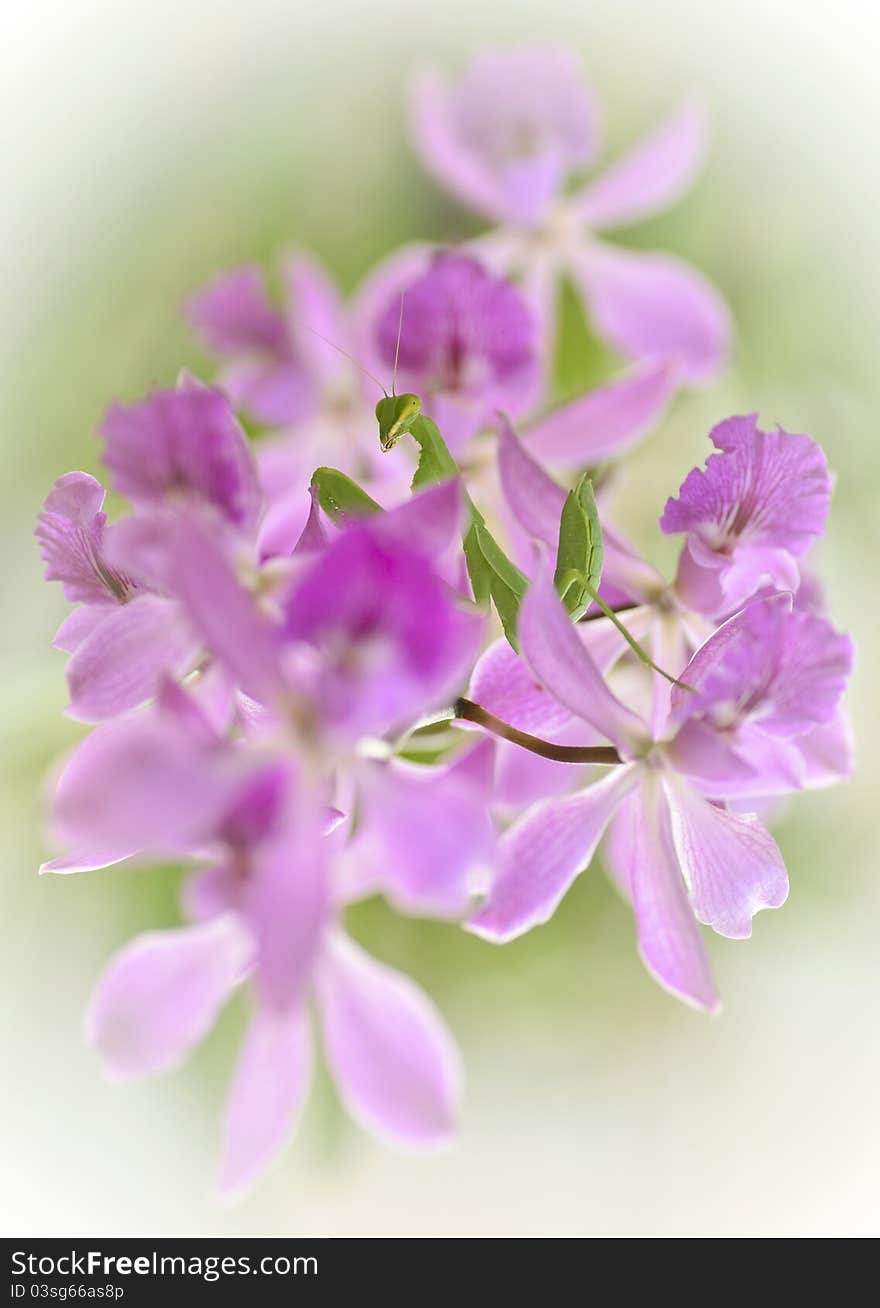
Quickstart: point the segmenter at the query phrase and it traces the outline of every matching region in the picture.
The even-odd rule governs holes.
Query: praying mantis
[[[378,424],[380,447],[384,453],[390,451],[411,428],[422,412],[421,398],[413,393],[395,394],[403,319],[404,297],[402,293],[400,301],[400,309],[390,396],[382,382],[356,359],[339,345],[306,324],[301,325],[340,353],[383,391],[383,396],[375,406],[375,415]]]

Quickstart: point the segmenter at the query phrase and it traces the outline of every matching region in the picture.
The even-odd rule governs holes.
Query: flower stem
[[[465,698],[460,698],[454,703],[453,710],[455,718],[476,723],[492,733],[540,756],[560,762],[587,764],[618,764],[623,762],[614,746],[571,746],[554,744],[520,730],[494,716],[479,705]]]

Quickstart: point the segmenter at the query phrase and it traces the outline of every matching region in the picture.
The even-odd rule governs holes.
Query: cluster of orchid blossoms
[[[255,267],[224,273],[188,302],[189,319],[219,363],[211,385],[189,375],[135,403],[111,405],[99,429],[108,481],[131,510],[108,523],[102,484],[82,471],[58,479],[36,528],[48,572],[74,606],[54,641],[67,654],[71,717],[95,726],[66,760],[52,792],[51,828],[64,852],[43,870],[61,873],[148,862],[184,862],[183,925],[138,936],[109,963],[89,1006],[86,1034],[115,1078],[155,1073],[179,1063],[206,1033],[234,990],[247,988],[252,1014],[226,1108],[220,1185],[229,1192],[249,1184],[283,1145],[307,1089],[314,1028],[343,1104],[368,1131],[407,1146],[437,1146],[453,1133],[463,1084],[455,1043],[428,996],[345,934],[346,905],[377,893],[400,913],[445,919],[496,943],[545,923],[603,841],[602,861],[633,912],[639,952],[651,975],[674,996],[711,1013],[719,1007],[700,927],[746,938],[756,911],[784,903],[789,884],[778,846],[761,821],[779,796],[849,775],[851,742],[841,703],[853,650],[827,619],[807,555],[826,527],[831,484],[823,452],[810,437],[760,429],[756,415],[727,418],[709,434],[714,451],[659,510],[661,532],[682,537],[676,578],[669,582],[618,533],[603,504],[604,472],[654,427],[679,386],[712,379],[727,358],[729,319],[715,290],[676,258],[614,249],[595,235],[668,205],[695,173],[702,147],[701,117],[690,105],[592,183],[571,185],[597,152],[596,112],[574,62],[564,51],[481,54],[454,85],[426,75],[412,93],[413,140],[427,167],[450,190],[501,226],[465,248],[399,250],[345,303],[315,258],[298,252],[283,264],[284,303],[276,307]],[[591,324],[626,360],[619,376],[560,408],[547,407],[555,282],[564,273],[583,293]]]

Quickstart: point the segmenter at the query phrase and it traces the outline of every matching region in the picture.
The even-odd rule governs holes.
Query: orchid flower
[[[410,99],[412,137],[420,159],[440,184],[499,227],[478,245],[498,270],[518,273],[540,316],[548,344],[553,335],[555,291],[561,276],[569,277],[581,295],[597,333],[626,359],[674,358],[686,383],[710,381],[726,363],[731,328],[727,310],[715,289],[689,265],[670,255],[638,252],[607,244],[599,235],[666,210],[689,187],[699,168],[706,138],[703,117],[695,103],[688,102],[597,178],[568,192],[565,185],[594,164],[600,145],[597,108],[573,54],[561,48],[539,48],[481,52],[473,58],[455,84],[430,69],[415,78]]]
[[[779,766],[770,748],[755,753],[755,741],[785,740],[796,755],[797,737],[833,720],[849,669],[851,650],[845,638],[802,640],[801,622],[790,611],[790,597],[770,597],[723,626],[680,672],[681,684],[696,682],[694,706],[688,707],[681,691],[671,721],[653,729],[610,691],[583,641],[578,636],[547,575],[541,571],[531,585],[520,612],[519,633],[523,659],[532,681],[518,680],[520,708],[536,726],[548,717],[558,725],[560,708],[617,748],[621,762],[604,777],[576,794],[542,801],[511,826],[500,842],[496,876],[484,905],[470,920],[471,929],[488,939],[506,941],[549,919],[577,874],[589,863],[606,828],[615,820],[616,871],[634,906],[640,951],[649,970],[667,989],[696,1006],[714,1010],[719,1005],[697,923],[734,938],[751,935],[751,917],[762,908],[778,907],[788,895],[788,880],[778,847],[754,814],[734,812],[705,796],[748,794],[767,765]],[[756,628],[774,630],[772,647],[755,643]]]
[[[187,694],[168,684],[158,717],[121,720],[90,740],[69,765],[58,792],[55,816],[75,839],[95,852],[114,830],[144,851],[208,859],[185,883],[183,900],[194,925],[140,935],[109,963],[90,1004],[86,1027],[111,1076],[126,1079],[163,1071],[179,1063],[206,1034],[226,1000],[244,982],[252,989],[254,1011],[227,1107],[221,1189],[234,1191],[250,1183],[283,1145],[307,1087],[310,1050],[305,1000],[314,993],[323,1027],[326,1054],[343,1100],[362,1125],[394,1141],[419,1148],[443,1143],[452,1129],[460,1095],[460,1064],[452,1038],[432,1004],[411,981],[372,960],[344,935],[337,921],[342,900],[333,896],[333,842],[323,834],[328,821],[287,758],[264,757],[223,742]],[[94,785],[103,777],[103,805],[93,803]]]
[[[235,407],[274,433],[260,441],[255,452],[261,487],[267,498],[269,519],[291,515],[291,497],[301,506],[303,492],[316,465],[330,464],[366,483],[386,484],[389,495],[396,496],[405,488],[397,467],[382,459],[375,438],[374,406],[382,390],[351,352],[355,349],[353,322],[341,295],[321,262],[303,250],[288,254],[281,264],[284,306],[277,310],[268,299],[260,268],[250,264],[220,275],[187,301],[187,317],[209,350],[221,361],[216,381]]]

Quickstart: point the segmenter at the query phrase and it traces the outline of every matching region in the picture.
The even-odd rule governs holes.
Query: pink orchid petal
[[[399,248],[373,268],[354,293],[351,309],[355,344],[352,352],[362,367],[379,380],[373,381],[368,377],[364,379],[365,392],[373,406],[385,391],[390,393],[392,378],[379,344],[377,325],[388,305],[395,302],[399,305],[401,295],[429,266],[436,248],[425,242],[413,242]]]
[[[687,1003],[715,1013],[720,1007],[703,941],[687,896],[670,836],[668,815],[655,778],[648,777],[624,815],[634,823],[626,837],[619,833],[617,849],[628,859],[627,882],[634,906],[640,955],[649,971],[664,988]]]
[[[255,526],[262,503],[251,449],[226,396],[215,388],[189,384],[174,389],[155,391],[136,404],[112,404],[103,418],[100,433],[105,443],[104,461],[111,473],[114,488],[139,507],[149,510],[185,501],[209,506],[231,525],[248,531]]]
[[[435,484],[411,496],[401,504],[373,520],[373,529],[382,539],[431,557],[442,555],[451,545],[457,542],[460,532],[464,505],[461,480],[455,477]]]
[[[281,1012],[301,1002],[310,980],[330,908],[323,812],[306,790],[290,801],[287,819],[281,831],[258,847],[251,875],[243,899],[243,911],[256,939],[256,983],[265,1005]]]
[[[508,215],[503,190],[485,162],[462,141],[455,129],[454,112],[451,90],[443,78],[432,70],[425,69],[413,79],[409,100],[410,122],[415,146],[423,164],[436,180],[465,203],[493,221],[504,221]]]
[[[38,870],[39,875],[48,874],[72,874],[80,872],[97,870],[118,864],[130,858],[139,851],[126,847],[114,851],[102,844],[97,851],[91,851],[86,848],[81,848],[43,863]]]
[[[107,603],[81,604],[72,611],[59,627],[52,642],[53,648],[72,654],[114,609]]]
[[[272,558],[286,558],[295,554],[317,553],[323,528],[315,529],[316,516],[320,523],[320,511],[312,511],[307,483],[310,473],[303,471],[302,475],[289,478],[290,489],[279,495],[268,504],[257,534],[257,555],[261,564]],[[302,539],[305,543],[303,549],[298,551],[297,546]]]
[[[852,776],[855,766],[855,743],[852,725],[845,711],[839,709],[835,716],[828,722],[816,727],[793,742],[801,753],[805,766],[805,784],[810,787],[821,787],[848,779]]]
[[[776,842],[761,825],[756,815],[736,813],[715,806],[682,783],[669,780],[666,787],[670,816],[672,839],[697,919],[728,938],[744,938],[751,935],[753,915],[763,909],[779,907],[787,898],[789,886],[785,866]]]
[[[45,579],[61,581],[66,599],[73,603],[103,605],[124,600],[132,589],[129,579],[107,566],[102,554],[106,532],[106,516],[102,510],[105,494],[103,486],[87,473],[75,471],[58,478],[39,515],[35,532],[46,567]]]
[[[348,1111],[364,1128],[395,1143],[428,1149],[447,1142],[455,1130],[461,1097],[462,1073],[458,1049],[440,1014],[422,990],[407,977],[377,962],[341,933],[332,934],[317,979],[317,993],[327,1059],[336,1087]]]
[[[317,488],[312,486],[309,493],[310,503],[308,518],[305,525],[299,535],[293,548],[292,553],[297,556],[320,554],[326,549],[329,543],[329,538],[322,517],[318,496]]]
[[[707,131],[705,114],[701,103],[691,100],[684,103],[647,138],[610,165],[600,177],[583,188],[574,201],[579,214],[594,231],[630,224],[663,211],[676,202],[691,185],[701,166],[705,152]]]
[[[218,543],[193,519],[181,519],[177,526],[174,544],[175,568],[175,591],[183,602],[191,622],[213,654],[217,656],[247,694],[260,701],[270,703],[284,691],[279,665],[280,638],[277,631],[259,611],[252,597],[242,586]]]
[[[609,774],[577,794],[538,805],[505,833],[499,844],[496,875],[484,906],[468,921],[468,930],[497,943],[506,942],[549,920],[578,874],[587,867],[608,823],[623,798],[638,781],[638,767],[615,767]]]
[[[445,187],[491,218],[529,226],[539,218],[571,172],[590,166],[596,154],[598,135],[596,106],[576,56],[564,46],[540,46],[517,49],[480,51],[451,86],[430,71],[417,78],[409,104],[415,144],[426,166]]]
[[[631,359],[662,359],[677,362],[686,381],[702,383],[712,380],[728,361],[731,329],[728,310],[714,287],[686,263],[669,255],[637,252],[595,242],[571,258],[571,272],[584,297],[598,332],[618,351]]]
[[[284,348],[285,326],[281,315],[270,304],[266,293],[261,269],[255,265],[248,265],[223,273],[189,299],[186,306],[187,316],[212,352],[219,355],[233,357],[254,351],[278,352]]]
[[[678,720],[697,715],[717,716],[728,730],[748,721],[766,735],[786,738],[801,735],[834,718],[852,670],[853,646],[849,637],[838,634],[825,618],[809,611],[793,610],[790,592],[757,597],[715,631],[694,655],[681,677],[694,692],[675,687],[672,696],[673,711]]]
[[[641,747],[647,739],[647,728],[640,718],[617,699],[608,688],[558,597],[548,573],[542,568],[527,591],[519,613],[518,631],[523,657],[537,680],[561,704],[588,723],[625,753]]]
[[[98,722],[125,712],[155,697],[162,676],[180,676],[193,666],[198,656],[199,645],[178,603],[154,595],[144,594],[123,605],[114,607],[78,646],[68,663],[67,675],[71,699],[69,714],[82,721]]]
[[[57,782],[52,804],[52,823],[58,838],[89,866],[104,866],[138,850],[159,855],[186,853],[209,840],[241,784],[242,770],[238,757],[212,757],[187,732],[149,712],[107,723],[93,730],[71,754]]]
[[[340,351],[350,351],[347,317],[341,296],[324,266],[310,253],[299,251],[284,258],[283,277],[288,296],[288,331],[307,375],[317,380],[322,387],[331,387],[344,381],[353,366]]]
[[[566,491],[541,466],[521,442],[507,419],[502,416],[498,421],[498,468],[501,485],[508,506],[520,527],[533,539],[541,541],[554,550],[558,544],[560,519],[566,498]]]
[[[100,979],[86,1015],[86,1038],[99,1052],[109,1075],[115,1079],[127,1079],[165,1070],[179,1063],[211,1028],[220,1009],[247,969],[251,947],[249,938],[234,915],[230,914],[200,925],[144,934],[136,938],[116,955]]]
[[[659,524],[664,533],[690,532],[692,542],[703,545],[708,557],[696,556],[702,563],[723,563],[713,551],[726,552],[743,537],[750,546],[783,549],[802,556],[825,529],[832,484],[823,450],[811,437],[778,429],[766,432],[757,427],[758,413],[731,417],[714,426],[709,436],[718,451],[707,458],[705,468],[695,468],[688,474],[677,496],[668,500]]]
[[[731,740],[729,733],[721,732],[699,719],[692,719],[685,723],[665,748],[665,754],[675,769],[707,787],[711,793],[726,793],[723,787],[727,785],[746,786],[757,778],[758,774],[752,762],[737,748],[738,742]]]
[[[639,443],[661,420],[677,387],[677,365],[674,360],[660,358],[640,363],[615,380],[557,408],[528,426],[524,438],[528,450],[547,464],[569,468],[580,468],[619,457]]]
[[[590,783],[590,768],[546,759],[509,742],[499,741],[497,749],[496,777],[494,803],[499,810],[515,818],[529,805],[550,797],[562,795]],[[561,739],[557,743],[584,744],[584,733],[590,731],[578,719],[572,719],[574,729],[558,733],[558,737],[569,736],[569,740]]]
[[[506,640],[502,638],[489,647],[479,658],[473,671],[468,696],[497,717],[521,730],[534,734],[551,736],[572,722],[572,714],[538,683],[524,660],[518,657]]]
[[[614,606],[616,602],[609,595],[609,591],[618,590],[624,599],[642,605],[652,606],[669,588],[663,576],[649,563],[606,521],[602,523],[604,555],[602,594],[606,602]],[[633,614],[629,613],[624,616],[627,623],[632,622]]]
[[[428,767],[395,762],[365,771],[362,793],[361,825],[357,836],[358,856],[375,888],[381,890],[401,911],[457,918],[467,910],[486,881],[494,849],[494,835],[488,807],[491,792],[493,743],[484,739],[464,757],[446,766]]]
[[[307,418],[314,403],[314,389],[312,381],[299,362],[257,358],[243,358],[225,365],[216,379],[235,408],[248,413],[259,422],[271,427],[281,427]]]
[[[281,1150],[291,1134],[308,1089],[312,1059],[309,1025],[304,1008],[298,1007],[282,1014],[263,1009],[258,1010],[251,1022],[235,1073],[226,1108],[219,1188],[224,1195],[240,1192],[251,1184]]]

